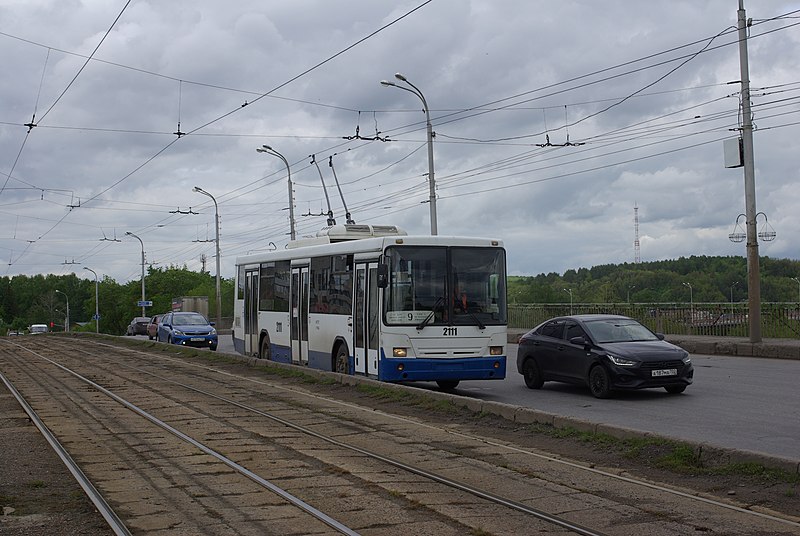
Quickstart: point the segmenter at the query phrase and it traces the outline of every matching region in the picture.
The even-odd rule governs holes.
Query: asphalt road
[[[516,370],[517,345],[510,343],[507,376],[504,380],[462,382],[456,390],[456,394],[533,408],[554,414],[645,431],[672,438],[749,451],[800,461],[800,396],[796,385],[800,376],[800,361],[696,354],[692,356],[695,369],[694,382],[682,395],[669,395],[662,388],[618,393],[614,398],[605,400],[595,399],[586,388],[551,382],[546,383],[541,390],[529,390]],[[230,335],[221,335],[218,350],[234,353]],[[413,385],[428,389],[438,389],[434,383],[422,382]]]

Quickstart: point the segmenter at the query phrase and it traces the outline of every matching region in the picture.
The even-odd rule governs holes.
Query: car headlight
[[[211,328],[210,334],[212,335],[216,335],[217,333],[216,329],[215,328]]]
[[[691,362],[691,358],[688,352],[682,360],[684,364],[690,364]]]
[[[173,332],[174,335],[183,336],[184,334],[181,330],[177,329],[174,329]]]
[[[638,361],[622,358],[611,354],[607,354],[607,356],[611,362],[618,366],[629,367],[637,365],[639,363]]]

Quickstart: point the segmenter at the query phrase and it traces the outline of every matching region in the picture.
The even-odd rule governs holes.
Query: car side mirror
[[[209,323],[210,326],[215,326],[216,324],[216,323],[212,321],[210,322]]]
[[[660,340],[664,340],[665,339],[665,335],[662,333],[655,333],[656,337]]]
[[[581,346],[587,346],[588,344],[587,340],[582,336],[571,337],[573,338],[569,339],[570,344]]]
[[[389,268],[387,264],[381,263],[377,265],[377,288],[386,288],[388,285]]]

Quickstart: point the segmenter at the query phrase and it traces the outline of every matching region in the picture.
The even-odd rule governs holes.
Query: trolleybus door
[[[378,376],[379,317],[377,283],[377,263],[358,263],[355,270],[354,307],[354,338],[353,343],[356,373]]]
[[[244,355],[251,355],[257,354],[259,350],[258,345],[258,338],[259,334],[258,325],[258,294],[259,272],[256,268],[256,270],[246,270],[245,275],[244,300]]]
[[[308,301],[309,267],[300,267],[292,268],[291,283],[291,334],[292,362],[298,364],[308,364]]]

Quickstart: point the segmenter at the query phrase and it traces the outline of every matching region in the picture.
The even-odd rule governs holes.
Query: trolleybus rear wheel
[[[349,374],[349,357],[347,347],[345,344],[340,344],[337,348],[334,360],[335,372],[345,374]]]
[[[262,339],[259,348],[259,352],[258,356],[260,359],[271,360],[271,347],[269,338],[266,334]]]

